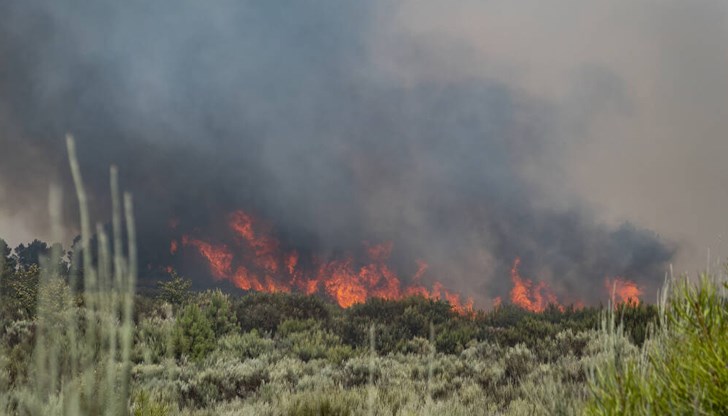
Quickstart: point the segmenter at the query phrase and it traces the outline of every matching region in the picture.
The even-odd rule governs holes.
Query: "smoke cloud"
[[[55,0],[0,3],[0,232],[21,235],[17,218],[22,218],[30,234],[43,236],[47,182],[54,177],[70,192],[63,138],[67,131],[75,135],[97,219],[108,209],[108,165],[118,164],[124,186],[136,195],[142,262],[155,266],[169,263],[168,243],[179,231],[215,236],[230,211],[243,208],[268,222],[284,245],[326,257],[357,249],[365,241],[393,241],[395,262],[404,270],[424,258],[431,266],[427,273],[482,304],[510,289],[509,271],[515,257],[521,257],[523,275],[547,281],[564,300],[604,301],[604,278],[619,275],[636,281],[653,294],[677,252],[675,241],[687,240],[670,221],[680,221],[685,212],[651,214],[666,201],[665,186],[693,186],[692,179],[675,183],[676,173],[660,166],[685,150],[695,157],[727,148],[719,138],[728,117],[705,116],[705,108],[726,112],[726,82],[715,72],[728,58],[702,55],[702,43],[725,34],[721,3],[677,8],[675,1],[631,6],[587,6],[570,0],[553,6],[534,1],[517,6],[504,2],[462,2],[444,7],[441,2],[343,2],[332,0],[301,2],[96,1],[92,4]],[[672,46],[655,40],[687,22],[678,15],[687,9],[710,24],[691,24],[704,36],[677,32],[698,64],[664,71],[649,65],[685,63]],[[695,180],[713,176],[714,155]],[[677,81],[676,90],[652,97],[657,88]],[[75,224],[73,201],[68,197],[68,224]],[[684,139],[689,131],[702,139],[697,147]],[[192,275],[198,285],[211,285],[209,276]],[[705,96],[692,91],[716,80]],[[178,231],[169,229],[170,218],[179,221]],[[725,192],[710,201],[728,202]],[[647,229],[670,233],[666,239]],[[689,127],[705,121],[701,132]],[[663,18],[649,17],[656,8]],[[689,103],[679,103],[687,91]]]

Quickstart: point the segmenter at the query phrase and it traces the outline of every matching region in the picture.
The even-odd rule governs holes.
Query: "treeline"
[[[210,326],[215,328],[214,333],[219,337],[221,327],[244,332],[255,330],[263,334],[275,335],[282,324],[291,321],[314,321],[318,327],[339,337],[344,345],[352,348],[369,347],[369,329],[373,325],[377,327],[376,349],[385,354],[406,349],[409,341],[415,338],[433,339],[438,352],[453,354],[458,353],[474,342],[487,341],[506,346],[521,344],[534,348],[546,340],[565,330],[576,332],[597,329],[604,307],[568,308],[562,310],[553,305],[540,313],[534,313],[510,304],[505,304],[489,311],[479,310],[467,315],[457,314],[446,301],[426,299],[416,296],[398,300],[370,299],[365,303],[343,309],[323,297],[284,293],[254,293],[228,295],[218,291],[196,293],[191,290],[191,281],[183,278],[173,271],[167,281],[158,282],[157,291],[136,296],[135,319],[137,323],[160,312],[164,305],[170,306],[175,313],[190,319],[197,319],[196,309],[203,311],[211,318],[194,323],[200,327]],[[52,246],[38,240],[11,249],[0,239],[3,269],[0,284],[2,318],[4,322],[21,319],[33,320],[37,306],[38,286],[42,259],[68,283],[71,279],[70,264],[73,252],[66,252],[58,245]],[[618,306],[618,313],[633,341],[639,346],[644,340],[647,328],[656,323],[657,310],[655,306],[641,303],[637,305],[623,304]]]

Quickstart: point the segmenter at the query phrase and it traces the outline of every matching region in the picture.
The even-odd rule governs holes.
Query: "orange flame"
[[[314,273],[306,273],[299,265],[300,259],[297,252],[281,253],[279,242],[258,226],[251,215],[243,211],[237,211],[229,216],[229,226],[238,237],[243,250],[242,256],[234,257],[226,245],[215,245],[186,236],[181,240],[184,246],[193,246],[207,261],[213,276],[230,280],[240,289],[264,292],[289,292],[295,289],[307,294],[323,292],[332,297],[342,307],[346,308],[372,297],[387,299],[397,299],[411,295],[420,295],[430,299],[447,300],[455,311],[462,314],[473,312],[473,299],[469,298],[463,301],[459,294],[445,290],[439,282],[434,283],[431,291],[419,283],[428,267],[425,262],[417,260],[418,268],[409,285],[403,286],[398,276],[387,264],[393,249],[393,243],[365,244],[369,261],[360,266],[350,257],[326,262],[313,258]]]
[[[193,239],[185,235],[182,239],[183,246],[191,245],[198,249],[201,255],[206,258],[210,266],[213,276],[219,279],[228,277],[231,270],[231,267],[233,256],[229,251],[226,246],[222,245],[218,246],[213,245],[200,240]]]
[[[609,293],[612,304],[615,306],[620,303],[625,303],[633,305],[637,305],[643,292],[635,282],[620,277],[616,277],[613,279],[605,279],[605,286]]]
[[[510,295],[512,303],[527,310],[535,312],[543,312],[548,304],[555,304],[560,310],[564,310],[563,306],[559,304],[555,295],[546,282],[542,281],[534,285],[532,281],[521,277],[518,271],[520,264],[520,258],[516,258],[513,266],[511,270],[511,278],[513,285]]]

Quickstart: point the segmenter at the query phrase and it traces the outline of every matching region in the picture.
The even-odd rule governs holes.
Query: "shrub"
[[[303,361],[308,361],[314,359],[326,359],[338,363],[342,362],[353,355],[353,350],[348,346],[342,344],[338,336],[328,331],[321,329],[319,325],[313,320],[288,320],[280,325],[278,334],[280,346]]]
[[[291,399],[285,410],[285,414],[289,416],[346,416],[354,414],[360,404],[360,399],[356,396],[350,393],[338,394],[334,395],[322,392],[312,392],[303,394],[297,395]]]
[[[207,291],[199,295],[197,302],[205,314],[211,324],[213,332],[217,338],[236,329],[237,323],[236,315],[231,302],[229,295],[224,293],[218,289],[211,291]]]
[[[174,351],[173,336],[175,329],[175,321],[171,314],[171,305],[167,304],[170,308],[170,310],[162,313],[155,313],[147,317],[142,318],[136,327],[134,349],[134,362],[157,363],[169,356]]]
[[[211,325],[208,319],[200,309],[198,305],[193,303],[188,305],[182,310],[181,314],[176,320],[172,336],[172,343],[175,354],[179,358],[184,355],[195,361],[201,361],[208,353],[214,349],[214,333]]]
[[[514,347],[509,348],[506,352],[504,357],[505,375],[511,382],[519,382],[521,378],[531,372],[535,365],[535,358],[532,352],[523,344],[519,344]]]
[[[256,391],[261,385],[269,380],[269,375],[266,362],[258,359],[252,359],[244,362],[219,360],[214,362],[206,362],[205,366],[197,370],[191,379],[189,388],[184,392],[183,399],[194,406],[210,406],[220,401],[228,401],[240,397],[244,397]]]
[[[614,312],[604,319],[602,350],[606,352],[604,360],[597,363],[590,374],[592,398],[587,409],[593,415],[630,414],[723,414],[728,408],[728,366],[728,299],[726,295],[727,283],[718,283],[713,276],[703,275],[697,284],[690,283],[686,278],[671,282],[674,287],[663,299],[660,312],[660,327],[652,338],[647,338],[639,355],[622,353],[619,340],[625,336],[623,327],[614,325]]]
[[[135,416],[166,416],[171,414],[171,406],[167,403],[162,402],[152,398],[150,394],[143,390],[140,390],[135,396],[132,401],[131,407],[132,415]]]
[[[258,358],[266,354],[274,353],[275,349],[275,344],[273,340],[269,338],[263,337],[259,334],[257,330],[253,330],[244,334],[235,333],[229,334],[219,339],[217,343],[217,348],[214,354],[226,354],[242,361],[247,359]]]
[[[191,280],[183,278],[176,273],[173,269],[170,273],[170,281],[160,281],[157,283],[160,292],[158,297],[161,301],[166,302],[172,305],[176,308],[187,303],[191,297],[190,289],[192,284]]]

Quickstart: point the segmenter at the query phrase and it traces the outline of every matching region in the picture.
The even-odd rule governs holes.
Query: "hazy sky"
[[[444,2],[412,0],[398,3],[397,12],[384,17],[389,29],[376,42],[383,66],[410,82],[424,82],[428,79],[491,78],[501,80],[557,106],[562,130],[561,142],[543,156],[545,165],[555,163],[560,168],[545,176],[536,168],[534,178],[556,195],[578,194],[607,221],[618,222],[629,220],[649,228],[682,244],[677,263],[685,269],[705,265],[708,248],[725,259],[728,251],[728,77],[728,3],[719,0],[687,2],[666,0],[619,2],[566,0],[550,1],[475,1]],[[411,52],[413,44],[420,50],[414,60]]]
[[[107,165],[119,163],[126,187],[139,196],[143,238],[150,246],[163,247],[169,237],[164,218],[179,215],[191,230],[213,229],[217,217],[236,207],[250,209],[270,220],[293,245],[331,251],[372,238],[393,239],[408,258],[422,255],[451,277],[455,289],[475,287],[486,297],[505,291],[503,281],[514,256],[524,256],[524,269],[566,292],[587,291],[579,278],[601,282],[605,273],[645,275],[654,287],[669,262],[681,270],[702,267],[709,247],[715,259],[728,255],[728,216],[728,3],[724,1],[637,0],[628,2],[568,0],[481,1],[381,0],[366,3],[324,0],[302,3],[161,1],[99,1],[93,6],[57,0],[0,3],[0,235],[15,244],[35,237],[48,238],[44,204],[50,177],[69,187],[62,136],[69,130],[78,136],[96,213],[104,212]],[[69,237],[76,232],[68,203]]]

